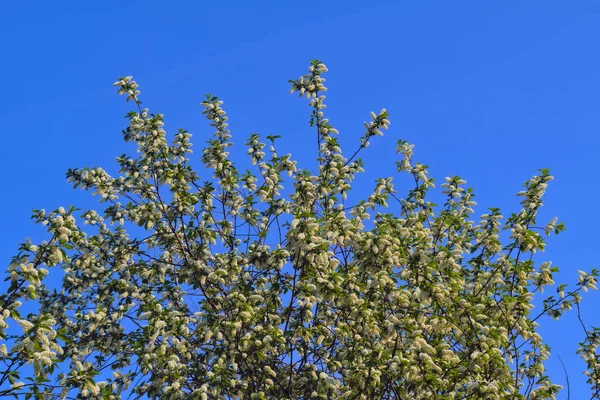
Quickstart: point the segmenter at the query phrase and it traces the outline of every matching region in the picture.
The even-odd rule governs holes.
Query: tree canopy
[[[0,297],[0,396],[39,398],[115,399],[122,398],[219,399],[552,399],[562,389],[544,373],[550,350],[537,331],[542,316],[558,317],[581,302],[580,292],[595,288],[598,271],[579,271],[579,282],[571,288],[554,282],[558,269],[533,257],[545,248],[547,237],[565,229],[557,220],[538,222],[543,193],[553,178],[545,168],[524,184],[520,211],[504,217],[496,207],[474,218],[474,193],[459,176],[447,177],[440,186],[444,204],[433,204],[430,194],[435,187],[427,166],[414,160],[413,145],[401,140],[397,144],[397,172],[408,174],[412,183],[402,198],[390,177],[378,179],[373,190],[354,203],[348,197],[355,176],[364,171],[359,154],[390,125],[388,111],[373,113],[355,150],[344,157],[335,129],[325,116],[325,65],[317,59],[310,64],[309,73],[291,82],[291,91],[309,99],[310,123],[316,134],[316,170],[299,167],[290,154],[278,155],[277,136],[250,135],[245,144],[253,168],[242,172],[230,157],[231,137],[222,101],[208,94],[202,103],[203,113],[215,131],[199,158],[210,174],[199,174],[193,167],[191,133],[180,128],[168,141],[161,114],[143,109],[137,83],[129,76],[116,81],[117,90],[135,105],[122,138],[136,145],[138,154],[118,156],[119,173],[113,177],[100,167],[68,170],[67,180],[99,197],[103,212],[60,208],[50,212],[34,210],[33,219],[47,228],[49,239],[39,245],[26,241],[10,264],[6,284]],[[593,398],[600,398],[598,352],[600,330],[583,326],[580,348]],[[555,294],[542,294],[548,286]],[[543,307],[533,307],[535,297]]]

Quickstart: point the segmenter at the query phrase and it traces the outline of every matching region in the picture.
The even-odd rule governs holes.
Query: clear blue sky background
[[[561,266],[560,281],[575,282],[576,270],[598,267],[598,198],[597,165],[600,142],[600,3],[593,1],[480,1],[316,2],[282,1],[162,2],[156,1],[100,2],[23,0],[3,3],[0,12],[1,74],[2,78],[0,168],[2,183],[0,234],[0,263],[5,266],[25,237],[40,241],[46,236],[30,219],[30,209],[73,204],[85,209],[97,206],[88,193],[72,190],[63,176],[68,167],[101,166],[114,173],[114,158],[128,149],[120,139],[129,107],[111,85],[117,77],[133,74],[140,86],[145,107],[165,114],[168,131],[183,127],[193,132],[197,153],[212,131],[201,115],[199,104],[206,92],[223,98],[235,141],[242,145],[250,132],[284,135],[279,153],[292,152],[302,163],[314,154],[314,138],[306,123],[309,111],[306,102],[288,94],[288,80],[306,73],[309,60],[319,58],[328,65],[328,109],[330,120],[340,131],[340,141],[348,153],[355,148],[370,111],[390,110],[392,127],[384,138],[378,138],[364,155],[368,173],[359,180],[358,190],[371,188],[374,178],[394,175],[394,144],[399,137],[416,144],[416,159],[431,166],[431,173],[439,181],[451,174],[461,175],[476,189],[479,215],[492,206],[501,207],[506,215],[518,209],[517,190],[540,167],[549,167],[556,178],[548,191],[543,218],[558,216],[567,224],[567,232],[551,240],[543,258]],[[587,398],[582,363],[574,353],[583,333],[574,315],[558,322],[544,320],[542,333],[554,350],[548,369],[557,382],[564,383],[564,374],[555,355],[560,355],[569,371],[572,399]],[[600,325],[600,294],[590,293],[583,307],[586,322]]]

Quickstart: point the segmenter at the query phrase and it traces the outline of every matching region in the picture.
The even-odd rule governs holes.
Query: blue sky
[[[556,178],[549,189],[542,218],[560,217],[568,231],[551,240],[543,258],[561,267],[561,281],[575,282],[577,270],[600,266],[596,251],[600,216],[596,210],[600,192],[594,170],[600,145],[600,42],[600,3],[591,1],[463,2],[428,1],[382,2],[333,1],[327,2],[271,1],[176,2],[140,1],[119,2],[39,1],[6,2],[0,13],[0,41],[2,45],[0,115],[3,124],[0,151],[0,172],[4,188],[0,197],[3,215],[0,225],[0,261],[6,265],[24,238],[44,239],[43,231],[30,220],[30,209],[75,205],[84,209],[98,206],[87,192],[73,191],[63,176],[68,168],[98,165],[115,172],[114,158],[129,149],[120,139],[129,105],[116,95],[112,84],[118,76],[132,75],[139,82],[144,105],[165,115],[167,130],[189,129],[198,152],[212,131],[203,118],[199,104],[207,92],[222,98],[235,142],[242,145],[250,132],[282,135],[279,153],[293,152],[300,165],[314,155],[314,138],[307,124],[309,110],[305,102],[289,94],[288,80],[306,73],[309,60],[319,58],[327,64],[328,110],[330,121],[340,132],[340,141],[348,153],[355,148],[370,112],[388,108],[392,125],[384,138],[377,138],[363,156],[368,172],[359,179],[356,191],[371,188],[374,178],[394,176],[394,146],[399,137],[416,144],[416,159],[431,166],[431,174],[440,182],[446,175],[461,175],[476,190],[479,215],[488,207],[501,207],[505,214],[517,210],[518,200],[514,195],[538,168],[549,167]],[[561,384],[565,376],[555,355],[560,355],[569,372],[572,399],[586,398],[582,363],[574,353],[583,334],[573,314],[560,322],[544,321],[542,333],[554,350],[549,373]],[[583,306],[585,322],[599,324],[600,293],[590,293]]]

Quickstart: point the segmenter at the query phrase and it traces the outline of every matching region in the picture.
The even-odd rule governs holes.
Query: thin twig
[[[566,368],[560,356],[557,356],[563,368],[565,374],[567,387],[567,400],[570,400],[570,383],[568,373]]]

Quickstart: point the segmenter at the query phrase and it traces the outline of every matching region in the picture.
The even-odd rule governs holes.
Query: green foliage
[[[253,169],[239,172],[228,151],[232,144],[223,102],[207,94],[202,111],[215,131],[199,158],[212,176],[202,178],[191,165],[191,134],[181,128],[168,144],[162,116],[142,109],[137,84],[128,76],[114,84],[138,108],[128,114],[123,139],[136,144],[139,154],[118,156],[119,174],[114,178],[101,168],[70,169],[66,177],[77,187],[92,191],[105,207],[103,213],[60,208],[51,212],[34,210],[33,219],[48,228],[49,240],[38,245],[23,243],[8,269],[7,288],[0,296],[0,395],[40,399],[57,398],[115,399],[130,393],[168,399],[543,399],[554,398],[560,388],[545,375],[544,365],[550,354],[537,329],[541,316],[558,317],[580,303],[580,292],[595,288],[598,271],[579,272],[579,282],[572,288],[559,284],[555,295],[542,298],[543,310],[534,312],[532,300],[553,284],[558,270],[548,262],[536,263],[532,256],[546,247],[546,238],[565,229],[555,218],[542,228],[536,219],[551,175],[545,169],[525,183],[520,210],[505,219],[496,207],[473,222],[474,193],[459,176],[446,178],[441,185],[445,203],[438,206],[427,199],[435,184],[426,165],[413,161],[413,144],[397,142],[398,172],[410,174],[413,182],[405,197],[399,197],[392,178],[377,179],[374,190],[354,205],[346,205],[354,177],[364,169],[359,154],[390,125],[388,111],[373,112],[355,152],[345,158],[336,137],[338,133],[325,116],[325,65],[314,59],[307,74],[291,82],[292,92],[308,98],[311,111],[309,123],[316,131],[318,172],[298,168],[290,154],[280,156],[275,149],[278,136],[250,135],[246,143]],[[585,327],[580,352],[586,361],[593,397],[598,398],[600,374],[597,359],[600,330]],[[35,302],[39,310],[25,317],[18,313],[23,301]],[[50,273],[62,278],[59,290],[52,290],[43,282]],[[9,321],[16,322],[18,333],[8,334]],[[283,194],[285,179],[291,180],[290,194]],[[505,241],[500,237],[503,228],[511,234]]]

